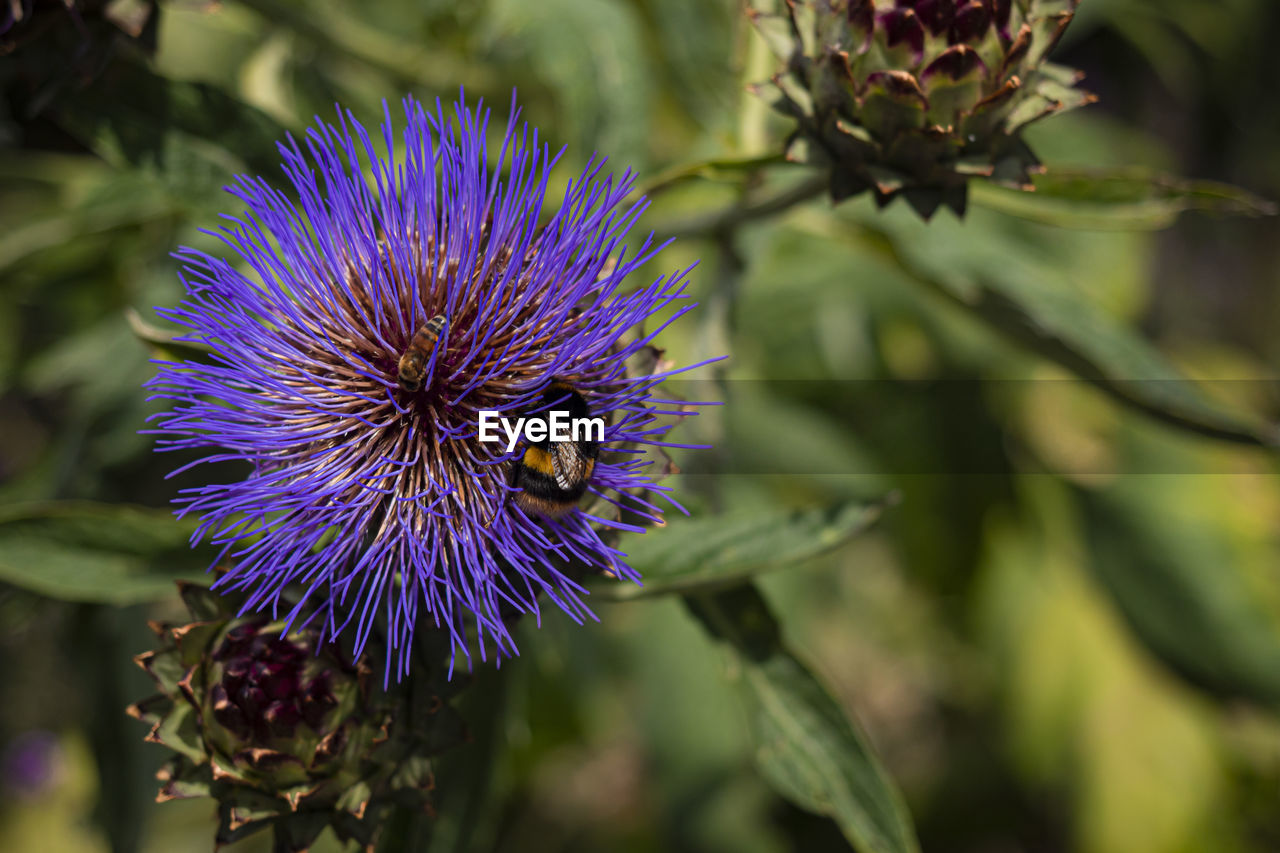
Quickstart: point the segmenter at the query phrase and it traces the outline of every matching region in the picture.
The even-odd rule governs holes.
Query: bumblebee
[[[398,383],[405,391],[415,392],[420,389],[441,331],[446,321],[444,315],[436,315],[416,331],[398,363]]]
[[[513,473],[513,485],[522,490],[514,494],[514,501],[527,512],[552,517],[560,517],[571,511],[585,492],[593,474],[600,443],[594,440],[550,441],[550,423],[548,419],[547,440],[528,444]],[[570,419],[589,418],[589,407],[580,393],[563,380],[553,379],[551,385],[543,392],[538,413],[529,418],[550,418],[552,412],[564,411]]]

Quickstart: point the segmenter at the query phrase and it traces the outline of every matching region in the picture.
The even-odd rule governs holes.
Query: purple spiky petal
[[[604,447],[658,445],[668,425],[659,422],[649,392],[667,375],[629,376],[624,364],[653,338],[631,333],[657,313],[667,321],[687,312],[686,270],[638,286],[628,279],[662,248],[647,238],[633,251],[621,241],[648,203],[634,195],[632,173],[613,178],[594,157],[548,217],[542,215],[550,172],[558,160],[535,130],[517,122],[515,99],[501,143],[491,147],[487,111],[458,102],[451,114],[405,99],[403,129],[398,132],[388,110],[372,135],[347,111],[280,146],[288,193],[260,178],[242,177],[229,189],[248,209],[212,232],[230,251],[228,258],[186,248],[179,251],[188,298],[175,309],[159,311],[214,351],[213,363],[162,362],[150,388],[175,406],[158,417],[159,449],[210,450],[201,461],[241,461],[248,467],[242,479],[183,490],[180,512],[201,518],[196,536],[221,545],[219,588],[243,593],[247,610],[270,611],[291,621],[313,612],[328,639],[352,630],[358,654],[377,625],[387,636],[387,673],[406,673],[415,628],[447,631],[456,649],[471,655],[466,630],[473,625],[481,656],[515,654],[507,616],[538,612],[542,597],[580,621],[591,616],[570,565],[638,582],[639,577],[578,508],[556,520],[526,513],[511,497],[511,470],[520,451],[477,440],[480,410],[523,415],[555,376],[568,380],[585,395],[594,414],[611,414]],[[437,314],[448,318],[419,391],[407,392],[397,384],[397,362],[417,329]],[[605,454],[594,469],[592,493],[662,488],[641,459],[618,461]],[[632,509],[657,521],[659,509],[638,501]],[[281,605],[287,588],[302,592],[295,607]]]

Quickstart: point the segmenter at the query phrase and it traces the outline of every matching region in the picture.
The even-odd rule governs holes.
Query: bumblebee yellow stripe
[[[551,455],[539,447],[531,446],[526,451],[523,458],[523,465],[539,473],[549,477],[554,477],[554,463]]]

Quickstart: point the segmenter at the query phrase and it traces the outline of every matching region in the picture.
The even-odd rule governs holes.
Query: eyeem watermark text
[[[499,426],[507,438],[506,452],[511,453],[522,436],[530,443],[539,443],[548,440],[554,442],[604,441],[604,419],[600,417],[570,417],[567,411],[554,410],[545,415],[518,418],[513,421],[492,410],[481,410],[479,420],[479,439],[483,442],[499,442],[503,438],[498,432]]]

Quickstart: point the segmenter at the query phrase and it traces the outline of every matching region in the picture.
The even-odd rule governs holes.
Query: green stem
[[[704,306],[707,313],[705,321],[713,337],[718,339],[711,342],[710,349],[717,353],[729,352],[736,331],[738,318],[736,308],[740,280],[745,270],[745,262],[737,247],[735,234],[728,232],[721,232],[716,234],[717,268],[711,293]],[[714,365],[713,374],[723,393],[728,393],[724,384],[727,377],[728,363],[722,360]]]
[[[655,230],[655,238],[703,236],[716,236],[726,234],[745,224],[779,214],[822,194],[829,184],[826,173],[819,172],[780,192],[757,201],[741,201],[730,206],[710,213],[675,222]]]
[[[141,627],[140,608],[121,609],[87,604],[77,607],[75,641],[77,645],[81,681],[91,699],[86,726],[96,765],[99,787],[96,811],[112,853],[134,853],[140,847],[142,816],[153,785],[143,771],[142,740],[124,711],[137,680],[126,650],[139,647],[140,639],[127,633],[125,626]]]
[[[745,60],[742,67],[738,126],[737,131],[739,149],[745,152],[758,152],[769,149],[768,120],[771,109],[765,101],[749,90],[750,85],[769,78],[777,62],[764,39],[758,34],[746,15],[739,15],[739,25],[743,30],[747,41]]]
[[[693,179],[717,179],[733,177],[749,178],[765,168],[788,163],[781,152],[741,157],[723,157],[681,164],[666,169],[649,179],[638,183],[636,189],[638,193],[652,197]]]
[[[740,280],[745,269],[745,262],[736,245],[736,237],[730,230],[715,233],[716,265],[710,291],[701,303],[697,358],[705,359],[731,352],[737,321],[737,304]],[[701,461],[713,474],[705,480],[704,493],[715,511],[723,510],[723,492],[715,472],[727,471],[730,454],[723,412],[730,402],[727,361],[720,361],[711,366],[716,398],[724,404],[704,412],[699,425],[702,436],[712,448]]]
[[[418,823],[415,834],[408,835],[404,846],[382,845],[380,853],[462,853],[475,849],[491,849],[498,824],[490,818],[494,771],[502,753],[507,673],[483,665],[474,675],[456,703],[469,731],[469,741],[446,752],[432,763],[438,795],[435,802],[436,815]]]

